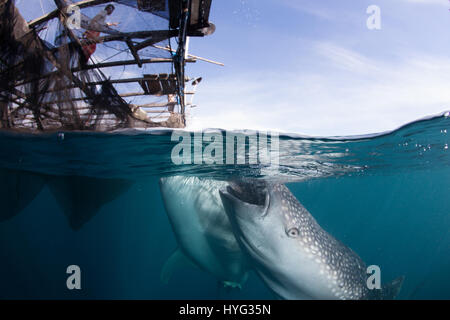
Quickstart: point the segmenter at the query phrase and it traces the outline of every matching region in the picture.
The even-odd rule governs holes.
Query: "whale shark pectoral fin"
[[[398,295],[400,291],[405,278],[404,276],[400,276],[389,283],[386,283],[386,284],[382,286],[381,298],[384,300],[391,300],[395,299]]]
[[[195,266],[194,263],[189,260],[189,258],[184,255],[182,251],[178,248],[171,254],[171,255],[164,264],[162,269],[161,272],[160,277],[161,281],[165,284],[168,284],[174,272],[177,268],[181,268],[188,265],[189,266]]]

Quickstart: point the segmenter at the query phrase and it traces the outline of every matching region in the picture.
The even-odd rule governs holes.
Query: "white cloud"
[[[427,56],[423,55],[408,58],[396,63],[391,63],[370,59],[359,53],[327,42],[315,44],[317,59],[322,61],[324,65],[314,71],[305,72],[305,66],[301,65],[295,66],[291,72],[265,72],[237,75],[231,78],[208,80],[200,89],[195,101],[200,107],[192,110],[191,129],[218,127],[228,129],[270,129],[314,135],[343,135],[379,132],[393,129],[409,121],[450,109],[450,91],[447,86],[450,81],[450,60],[446,57]]]
[[[333,11],[328,10],[325,8],[321,6],[319,8],[318,3],[317,3],[309,1],[299,0],[295,1],[287,0],[282,0],[281,3],[282,4],[299,11],[316,17],[322,19],[330,20],[334,19],[336,15],[331,12]]]
[[[315,47],[318,54],[322,56],[335,63],[336,66],[351,72],[360,73],[376,72],[380,71],[376,65],[376,63],[370,59],[367,58],[362,55],[355,52],[333,44],[326,42],[319,42]]]
[[[276,1],[280,4],[303,13],[314,17],[322,20],[339,21],[344,21],[350,18],[354,19],[355,17],[354,13],[343,9],[338,6],[330,6],[330,4],[324,1],[296,0],[295,1],[289,0],[283,0],[279,1]]]
[[[434,5],[444,5],[448,7],[449,4],[447,0],[403,0],[401,1],[407,2],[419,4]]]

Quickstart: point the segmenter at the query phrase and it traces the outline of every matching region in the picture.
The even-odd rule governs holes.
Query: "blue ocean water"
[[[273,295],[254,273],[241,290],[224,290],[212,276],[192,266],[177,270],[168,284],[160,282],[161,267],[177,245],[162,202],[158,183],[159,177],[170,175],[192,175],[225,180],[237,177],[247,176],[286,182],[291,191],[327,231],[358,253],[366,263],[380,266],[384,283],[404,274],[405,281],[398,299],[450,299],[450,149],[450,119],[447,113],[411,123],[397,130],[377,135],[325,138],[294,135],[279,135],[279,165],[276,169],[255,165],[174,165],[170,154],[177,141],[171,141],[171,130],[147,131],[125,131],[113,133],[60,132],[42,135],[0,132],[0,298],[65,299],[273,299]],[[82,269],[82,290],[68,290],[66,286],[66,267],[77,264]]]

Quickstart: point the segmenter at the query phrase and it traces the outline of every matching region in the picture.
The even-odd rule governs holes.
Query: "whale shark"
[[[219,193],[219,189],[227,186],[226,182],[187,176],[174,176],[160,178],[160,189],[166,211],[179,247],[167,261],[163,268],[161,279],[167,283],[172,274],[177,267],[188,262],[207,272],[215,277],[227,287],[241,287],[248,277],[249,265],[234,236],[230,223],[223,207]]]
[[[237,240],[243,251],[249,255],[253,267],[268,287],[281,299],[392,299],[398,294],[403,280],[403,276],[377,289],[369,289],[367,285],[367,272],[366,265],[356,253],[324,230],[309,212],[295,197],[284,184],[271,183],[260,180],[248,181],[230,182],[228,186],[220,190],[220,195]]]

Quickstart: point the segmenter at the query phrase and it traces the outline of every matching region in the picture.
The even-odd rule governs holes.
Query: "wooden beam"
[[[136,60],[125,60],[121,61],[117,61],[107,62],[103,63],[89,64],[83,67],[80,67],[72,69],[73,72],[76,72],[84,70],[105,68],[116,67],[127,66],[136,64]],[[157,63],[170,63],[174,61],[170,58],[152,58],[148,59],[142,59],[141,62],[142,64]]]
[[[173,106],[177,105],[177,103],[173,102],[165,102],[163,103],[152,103],[140,105],[138,105],[138,107],[145,108],[157,108]]]
[[[88,86],[101,85],[108,81],[113,84],[115,84],[130,83],[135,82],[139,83],[140,81],[151,80],[156,80],[152,77],[137,77],[139,78],[118,79],[114,79],[99,81],[91,82],[87,82],[84,84]],[[73,85],[72,85],[60,88],[55,88],[47,90],[47,93],[58,91],[60,91],[64,89],[69,89],[76,88],[79,86]],[[143,92],[145,93],[135,93],[131,94],[131,96],[136,95],[152,95],[148,93]]]
[[[70,72],[78,72],[83,70],[87,70],[99,68],[105,68],[119,66],[135,65],[137,61],[133,60],[125,60],[123,61],[116,61],[105,63],[93,64],[87,65],[83,67],[72,68]],[[146,59],[141,60],[142,64],[159,63],[168,63],[174,61],[170,58],[152,58]],[[39,78],[34,79],[30,80],[25,80],[14,84],[15,87],[19,86],[35,81],[47,78],[59,71],[55,71],[47,74]],[[185,61],[194,63],[196,61],[192,59],[189,59]]]
[[[49,101],[42,103],[44,104],[48,104],[48,105],[61,103],[65,102],[78,101],[83,101],[89,98],[85,97],[79,97],[81,98],[65,99],[57,100],[53,101]],[[142,96],[147,95],[146,93],[142,92],[135,92],[133,93],[119,94],[119,96],[125,98],[125,97]],[[52,91],[47,91],[50,92],[54,92]],[[12,100],[15,101],[17,100]]]
[[[125,33],[121,33],[116,35],[109,35],[98,38],[100,42],[122,41],[126,41],[128,39],[148,39],[145,41],[153,41],[153,44],[170,38],[178,36],[178,30],[151,30],[147,31],[141,31]],[[136,47],[140,46],[138,44]]]
[[[220,62],[215,61],[197,56],[190,54],[187,55],[187,56],[196,60],[199,60],[214,64],[222,66],[224,66],[224,64]],[[153,47],[163,50],[173,52],[177,52],[173,49],[169,49],[171,48],[164,47],[157,45],[153,45]]]
[[[125,41],[131,52],[135,60],[135,61],[139,68],[142,68],[142,62],[138,54],[136,49],[134,48],[133,44],[130,39],[126,39]]]
[[[118,66],[135,65],[137,61],[133,60],[126,60],[122,61],[116,61],[104,63],[86,65],[83,68],[79,67],[72,69],[72,72],[74,72],[91,69],[101,68],[105,68]],[[142,64],[161,63],[172,63],[174,59],[170,58],[151,58],[147,59],[142,59],[141,62]],[[193,59],[188,59],[187,62],[195,62],[195,60]]]
[[[157,46],[154,44],[178,35],[178,30],[153,30],[151,31],[141,31],[137,32],[121,33],[117,35],[109,35],[101,37],[98,37],[98,42],[100,43],[116,41],[125,41],[128,39],[148,39],[134,45],[135,50],[138,51],[146,47],[151,46]],[[57,52],[60,47],[56,47],[51,49],[52,52]]]
[[[169,117],[167,116],[150,116],[150,120],[155,119],[166,119]]]
[[[144,92],[134,92],[130,93],[120,94],[121,97],[126,97],[141,96],[148,95]]]
[[[28,24],[30,28],[34,28],[37,25],[52,19],[57,17],[58,15],[58,10],[55,10],[42,16],[38,18],[28,22]]]
[[[125,98],[125,97],[142,96],[147,95],[146,93],[142,92],[133,92],[131,93],[119,94],[119,96]],[[71,101],[82,101],[88,99],[84,97],[82,98],[78,98],[63,100],[56,101],[50,103],[57,103]]]

